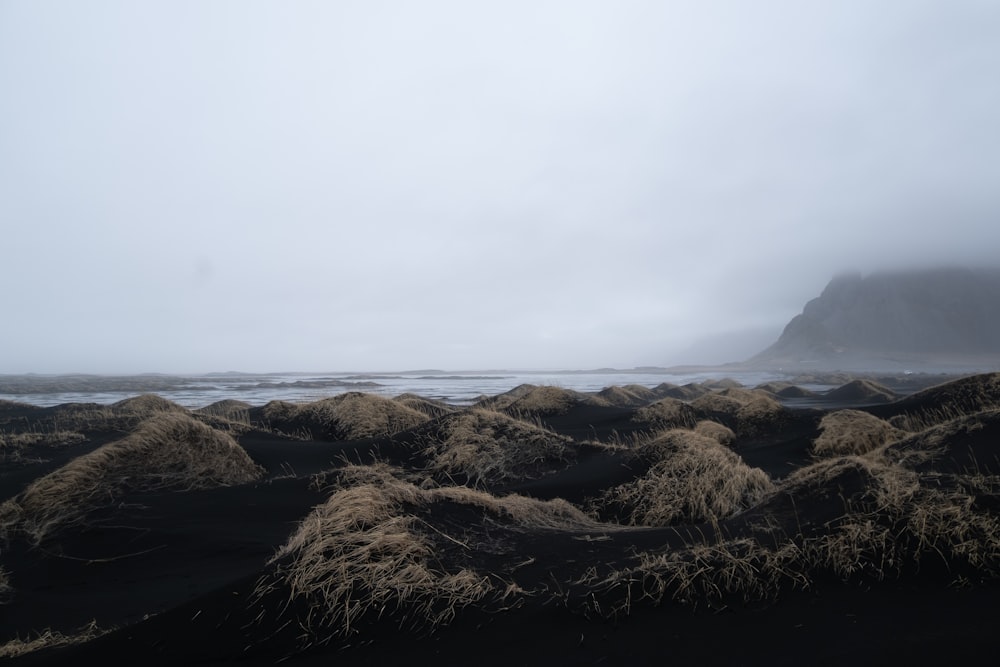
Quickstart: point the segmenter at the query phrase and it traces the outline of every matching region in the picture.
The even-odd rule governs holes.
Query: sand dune
[[[904,659],[913,664],[992,661],[1000,558],[1000,412],[993,374],[964,379],[891,401],[881,388],[861,382],[838,394],[810,398],[807,408],[779,400],[783,387],[700,386],[700,390],[613,388],[591,395],[532,385],[461,408],[409,395],[393,399],[354,393],[305,404],[274,402],[258,407],[227,400],[191,413],[151,395],[113,405],[46,408],[0,403],[3,544],[0,553],[0,652],[14,664],[124,663],[163,664],[356,664],[418,662],[453,664],[845,663]],[[82,438],[60,443],[55,433],[73,433]]]

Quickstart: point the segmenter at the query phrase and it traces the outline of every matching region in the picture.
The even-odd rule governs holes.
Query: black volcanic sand
[[[81,644],[36,650],[12,659],[10,664],[329,664],[849,664],[996,664],[1000,559],[1000,374],[970,377],[896,398],[880,387],[854,382],[827,399],[783,386],[754,391],[729,386],[621,388],[590,395],[524,386],[469,408],[356,395],[303,406],[227,404],[194,413],[148,396],[113,409],[90,405],[43,408],[0,401],[0,503],[5,536],[0,556],[11,589],[0,606],[0,643],[35,638],[46,630],[71,635],[91,623],[110,632]],[[260,469],[257,481],[225,486],[204,477],[198,488],[188,488],[183,461],[153,479],[131,469],[128,476],[90,493],[82,520],[57,527],[36,539],[16,512],[32,482],[100,453],[164,411],[203,422],[234,440]],[[295,591],[284,578],[296,552],[273,556],[330,498],[332,510],[358,514],[325,537],[365,536],[403,516],[408,536],[418,536],[428,551],[375,575],[376,585],[417,564],[438,576],[469,572],[492,587],[491,592],[427,621],[448,605],[433,587],[420,598],[404,586],[390,590],[345,626],[324,616],[330,603],[315,591]],[[768,488],[728,509],[699,514],[693,501],[660,525],[630,526],[601,500],[642,481],[681,455],[660,436],[671,429],[682,429],[697,447],[735,452],[733,478],[757,468]],[[897,426],[901,437],[872,454],[818,460],[811,449],[825,414],[847,407],[868,412]],[[399,544],[357,538],[343,572],[352,573],[395,552]],[[511,494],[548,502],[544,522],[490,504]],[[691,433],[708,419],[726,427],[734,440],[728,446]],[[380,435],[338,442],[321,435],[346,431],[366,419]],[[478,410],[506,417],[460,432],[461,415]],[[352,581],[351,605],[373,597],[363,581]],[[720,394],[710,411],[690,407],[707,391]],[[875,537],[843,539],[861,526],[876,526]],[[643,569],[643,555],[673,564]],[[370,493],[351,511],[348,501],[363,489]],[[385,517],[366,514],[386,498]],[[496,467],[509,456],[514,477]],[[667,399],[658,412],[642,409]],[[676,476],[663,492],[684,482]]]

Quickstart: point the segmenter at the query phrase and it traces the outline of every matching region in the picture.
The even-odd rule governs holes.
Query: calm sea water
[[[784,377],[772,372],[751,372],[713,371],[682,373],[659,371],[605,371],[599,372],[505,372],[430,374],[426,373],[380,374],[272,374],[252,375],[234,374],[178,377],[162,376],[119,378],[71,377],[61,384],[57,378],[44,378],[33,387],[9,386],[0,389],[0,398],[42,406],[84,402],[109,404],[144,393],[154,393],[188,408],[199,408],[224,399],[236,399],[255,405],[262,405],[272,400],[308,402],[352,391],[362,391],[392,397],[405,393],[413,393],[459,405],[473,403],[479,396],[500,394],[524,383],[555,386],[585,392],[595,392],[609,386],[635,384],[652,388],[662,383],[684,384],[728,377],[750,386]]]

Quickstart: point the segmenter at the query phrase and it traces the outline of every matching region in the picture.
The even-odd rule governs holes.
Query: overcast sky
[[[0,0],[0,279],[3,287],[0,372],[161,372],[623,367],[732,360],[758,351],[839,271],[996,262],[1000,241],[1000,4],[993,0],[786,0],[407,2]]]

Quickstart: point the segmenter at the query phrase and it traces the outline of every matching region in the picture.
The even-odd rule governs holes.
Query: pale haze
[[[631,367],[740,360],[763,348],[837,272],[996,263],[1000,244],[1000,4],[992,1],[388,2],[141,2],[0,0],[0,278],[3,286],[0,373],[89,373]]]

